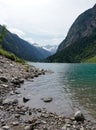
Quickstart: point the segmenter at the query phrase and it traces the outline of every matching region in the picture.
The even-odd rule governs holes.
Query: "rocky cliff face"
[[[48,62],[66,62],[71,63],[80,62],[84,62],[89,59],[95,56],[96,58],[96,5],[95,3],[94,7],[86,11],[79,16],[75,21],[71,27],[66,38],[65,39],[59,46],[57,52],[52,56],[51,56],[48,58],[47,59]]]
[[[58,51],[60,51],[69,46],[75,42],[79,41],[78,40],[87,36],[87,37],[93,34],[93,32],[96,32],[96,5],[95,3],[94,7],[81,14],[76,20],[71,27],[66,38],[65,39],[60,45],[58,49]]]

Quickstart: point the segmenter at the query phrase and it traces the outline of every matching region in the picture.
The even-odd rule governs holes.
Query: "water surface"
[[[25,104],[33,108],[34,107],[39,108],[46,108],[50,111],[55,112],[61,114],[63,113],[64,115],[68,116],[75,112],[77,110],[75,109],[80,109],[84,112],[88,114],[93,115],[96,117],[96,64],[68,64],[58,63],[60,64],[54,63],[29,63],[39,68],[47,69],[48,70],[52,70],[54,73],[44,75],[34,79],[34,82],[30,83],[26,83],[19,91],[21,91],[22,95],[22,96],[29,97],[31,100]],[[50,103],[45,103],[40,99],[44,97],[52,97],[53,99],[54,100]],[[22,99],[20,96],[20,100],[22,101]]]

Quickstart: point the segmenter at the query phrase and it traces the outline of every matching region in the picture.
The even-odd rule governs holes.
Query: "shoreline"
[[[15,94],[18,95],[16,88],[21,87],[22,87],[22,84],[27,81],[33,81],[34,78],[40,76],[38,75],[43,75],[47,72],[46,71],[35,68],[34,66],[22,65],[8,59],[0,55],[0,130],[78,130],[95,130],[96,128],[96,124],[86,120],[82,123],[82,121],[77,122],[74,117],[64,117],[64,115],[58,115],[55,113],[48,112],[46,109],[37,108],[39,109],[26,107],[24,105],[22,106],[19,104],[17,99],[11,99],[11,100],[7,98],[7,95],[11,95]]]

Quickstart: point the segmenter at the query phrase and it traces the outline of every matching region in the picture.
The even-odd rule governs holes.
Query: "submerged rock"
[[[51,97],[45,97],[41,99],[46,103],[52,102],[53,98]]]
[[[25,103],[29,101],[30,99],[23,97],[23,102]]]

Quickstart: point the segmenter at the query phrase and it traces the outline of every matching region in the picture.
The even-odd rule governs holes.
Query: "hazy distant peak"
[[[33,43],[32,45],[36,47],[38,47],[50,52],[52,53],[50,54],[53,54],[57,51],[58,45],[40,45],[37,43]]]

